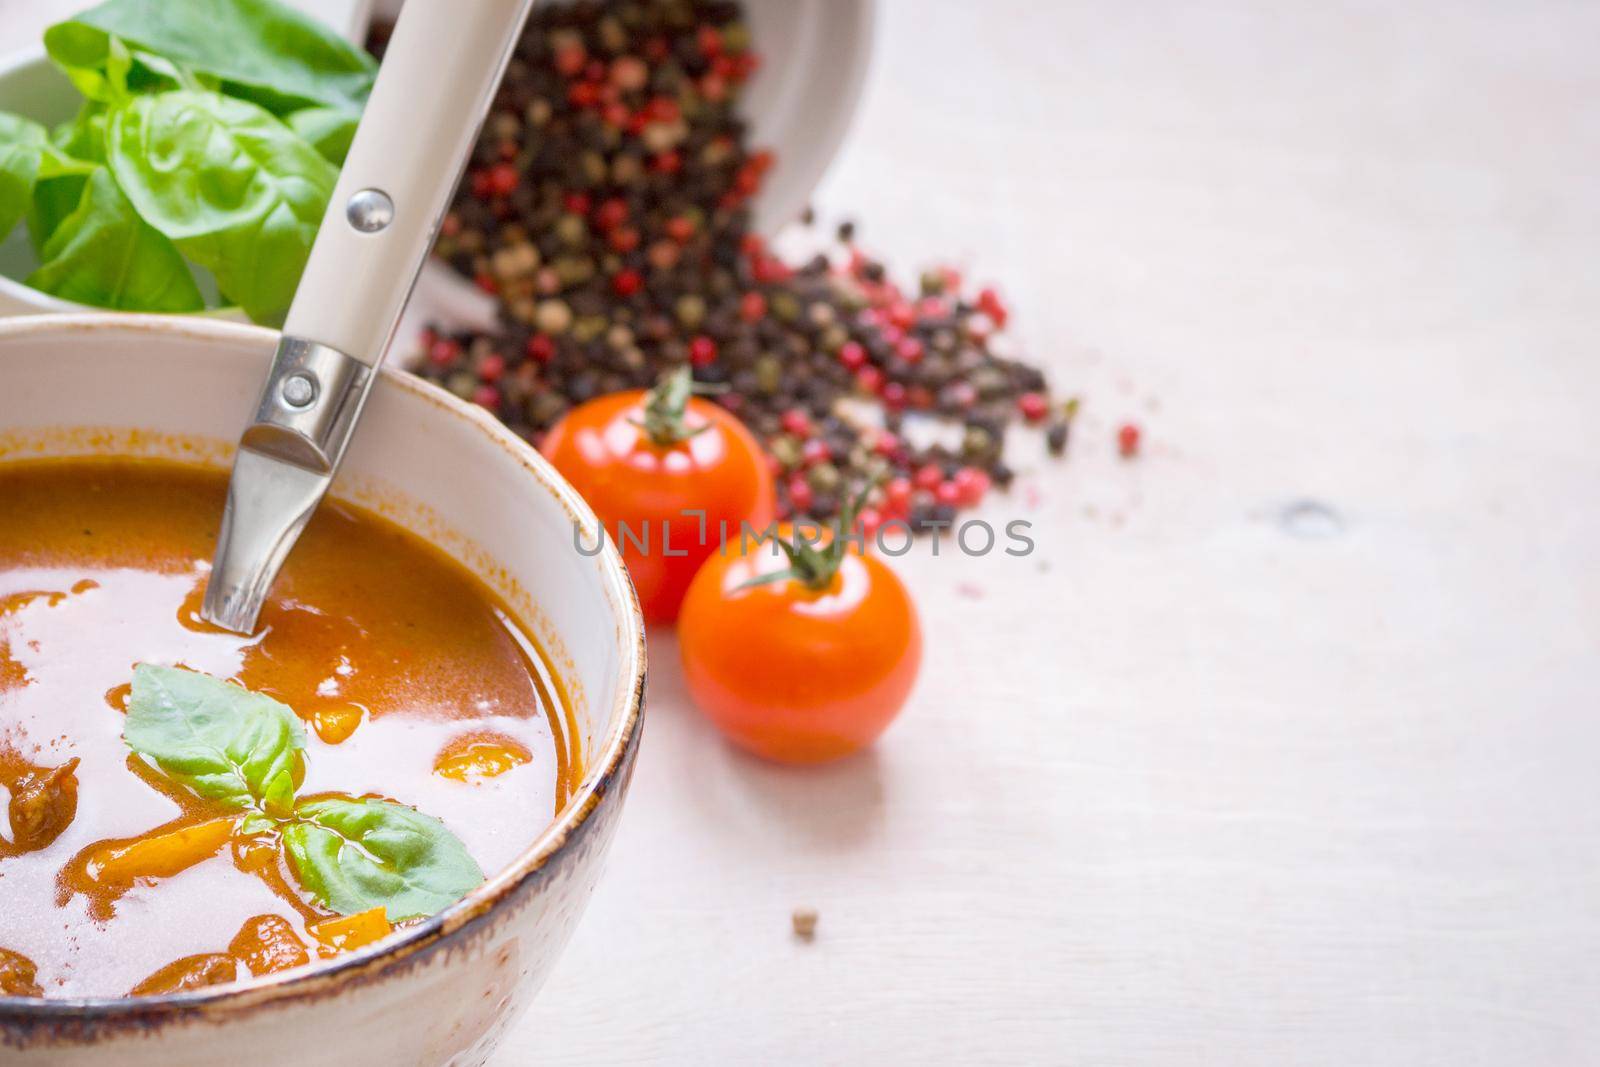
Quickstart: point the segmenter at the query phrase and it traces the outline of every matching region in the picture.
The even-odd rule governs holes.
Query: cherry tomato
[[[805,570],[768,543],[752,541],[734,542],[707,561],[690,587],[679,622],[679,641],[688,687],[696,703],[730,740],[764,757],[784,763],[816,763],[840,757],[869,745],[886,729],[908,698],[922,658],[920,627],[908,590],[883,561],[843,545],[807,580]],[[750,584],[788,569],[791,576]]]
[[[700,565],[721,543],[725,523],[728,540],[737,540],[743,522],[760,531],[773,520],[775,495],[772,478],[758,443],[737,419],[717,405],[691,396],[692,385],[686,368],[669,376],[654,390],[612,394],[581,404],[556,423],[543,441],[542,452],[588,502],[620,550],[635,585],[646,618],[655,623],[675,620],[685,593]],[[593,531],[583,531],[585,545],[592,544]]]

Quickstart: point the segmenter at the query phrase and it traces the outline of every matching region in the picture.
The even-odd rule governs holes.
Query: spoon
[[[240,437],[215,554],[201,609],[204,620],[238,633],[251,634],[272,582],[331,483],[464,165],[534,0],[409,0],[403,7],[289,311],[253,418]]]

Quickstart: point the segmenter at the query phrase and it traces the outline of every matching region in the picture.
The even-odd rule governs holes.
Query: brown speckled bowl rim
[[[420,953],[442,946],[465,928],[485,918],[533,878],[584,828],[598,807],[612,794],[611,784],[628,765],[641,733],[646,661],[644,621],[633,585],[613,543],[608,538],[600,558],[610,600],[620,608],[617,634],[626,678],[605,721],[611,723],[577,792],[534,842],[506,867],[460,901],[391,940],[287,972],[190,992],[142,997],[39,998],[0,996],[0,1021],[27,1026],[31,1022],[48,1027],[52,1021],[115,1024],[119,1020],[145,1026],[167,1016],[224,1014],[294,999],[323,996],[339,986],[372,980]],[[0,351],[12,338],[111,332],[173,336],[191,340],[256,343],[267,349],[276,344],[277,332],[258,326],[179,316],[79,313],[0,319]],[[411,393],[450,417],[465,421],[506,453],[568,512],[588,526],[597,521],[578,493],[528,444],[482,409],[408,373],[385,365],[378,387]]]

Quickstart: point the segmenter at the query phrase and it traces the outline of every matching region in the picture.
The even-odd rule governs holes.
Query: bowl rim
[[[628,765],[641,733],[646,669],[646,628],[634,587],[613,541],[605,538],[601,577],[619,610],[617,638],[625,678],[608,713],[608,728],[577,791],[517,857],[456,903],[396,937],[333,958],[286,971],[190,992],[134,997],[0,997],[0,1020],[21,1023],[135,1017],[143,1022],[202,1009],[230,1011],[326,993],[329,988],[377,976],[494,912],[559,854],[614,792],[610,785]],[[205,318],[100,312],[0,319],[0,367],[6,344],[14,338],[116,332],[183,338],[187,340],[275,344],[278,332],[259,326]],[[403,370],[386,365],[379,369],[379,388],[398,389],[416,396],[449,417],[463,421],[503,450],[548,494],[586,526],[598,522],[582,498],[533,447],[483,410]]]

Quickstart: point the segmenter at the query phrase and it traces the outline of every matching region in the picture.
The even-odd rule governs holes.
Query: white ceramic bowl
[[[256,1056],[301,1067],[483,1062],[509,1022],[525,1008],[571,933],[595,884],[626,793],[640,733],[645,631],[633,590],[614,548],[586,557],[573,544],[573,522],[594,528],[588,507],[533,450],[480,411],[406,374],[385,372],[376,387],[334,490],[336,495],[375,508],[446,550],[494,588],[542,642],[572,693],[588,768],[580,789],[552,823],[547,812],[527,812],[527,848],[514,863],[444,913],[368,948],[294,971],[193,993],[134,999],[43,1000],[0,997],[0,1062],[7,1064],[82,1064],[135,1067],[242,1062]],[[277,336],[262,328],[203,319],[99,314],[0,321],[0,464],[39,455],[143,455],[222,467],[253,406]]]
[[[869,68],[874,24],[874,0],[744,0],[754,44],[764,63],[752,83],[745,105],[756,143],[774,147],[779,162],[767,179],[756,206],[757,227],[769,236],[800,215],[846,134]],[[423,324],[432,320],[450,326],[493,327],[494,303],[442,265],[432,264],[423,272],[396,340],[399,352],[410,351]],[[52,125],[74,115],[79,97],[68,81],[50,65],[37,47],[0,62],[0,111],[13,111]],[[0,247],[0,316],[85,310],[22,285],[20,280],[31,268],[33,253],[20,226]],[[329,0],[339,20],[360,16],[361,0]],[[399,0],[376,0],[375,9],[391,14],[399,8]],[[316,0],[305,0],[300,6],[317,11]],[[237,313],[221,312],[222,317],[241,318]]]

